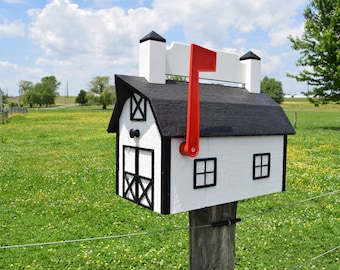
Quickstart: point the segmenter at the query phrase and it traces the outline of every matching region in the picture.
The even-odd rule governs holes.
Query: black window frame
[[[198,189],[205,188],[209,187],[216,186],[217,182],[217,158],[206,158],[202,159],[195,159],[194,162],[194,189]],[[202,175],[204,175],[204,184],[198,184],[197,177]],[[211,170],[207,171],[207,162],[210,162],[213,161],[213,170]],[[211,175],[212,174],[213,176],[213,183],[207,184],[207,175]],[[203,162],[204,162],[204,167],[203,171],[197,171],[198,165]]]
[[[271,158],[271,154],[269,153],[259,153],[253,155],[253,180],[268,178],[270,177],[270,172]],[[260,164],[258,164],[256,163],[257,157],[260,157]],[[264,163],[264,157],[267,157],[267,163]],[[260,173],[258,176],[257,169],[260,168]],[[266,171],[262,169],[266,168],[267,172],[267,173],[264,172]]]
[[[132,93],[130,99],[130,120],[133,121],[146,121],[146,109],[147,109],[146,105],[147,101],[146,98],[136,93]],[[141,117],[136,117],[137,113],[141,115]]]

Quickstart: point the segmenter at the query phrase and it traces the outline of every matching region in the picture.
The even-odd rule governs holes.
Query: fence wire
[[[319,254],[319,255],[312,258],[291,268],[288,270],[292,270],[297,269],[305,265],[306,265],[314,260],[315,260],[336,250],[340,248],[340,246],[338,246],[336,247],[324,252],[325,253]]]
[[[4,246],[0,246],[0,250],[3,249],[9,249],[40,246],[51,245],[57,245],[61,244],[81,242],[88,241],[95,241],[99,240],[119,238],[132,237],[146,235],[165,233],[170,233],[170,232],[190,230],[205,228],[213,226],[211,224],[207,224],[199,226],[191,227],[185,227],[170,229],[162,230],[147,232],[143,232],[123,234],[117,235],[106,236],[87,238],[76,239],[70,240],[66,240],[47,242],[38,243],[24,244],[12,245]],[[326,196],[334,194],[340,191],[340,190],[336,190],[331,192],[323,194],[306,199],[292,203],[281,206],[276,207],[268,210],[259,212],[254,214],[243,217],[242,220],[248,219],[257,216],[280,210],[306,202],[320,198]]]

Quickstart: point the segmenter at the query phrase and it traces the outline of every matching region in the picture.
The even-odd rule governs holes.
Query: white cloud
[[[201,42],[208,40],[212,40],[216,44],[231,43],[231,32],[233,31],[240,35],[260,30],[270,31],[283,24],[290,28],[292,19],[296,14],[296,9],[307,1],[305,0],[290,1],[289,5],[286,1],[276,0],[260,0],[256,1],[246,0],[233,1],[203,0],[199,1],[195,0],[186,0],[188,1],[176,0],[170,1],[156,0],[154,4],[155,9],[161,14],[163,18],[173,24],[183,24],[188,41],[195,40]]]
[[[244,46],[246,44],[247,40],[244,38],[238,38],[234,40],[233,41],[234,45],[240,47],[240,46]]]
[[[270,44],[272,46],[276,47],[284,45],[289,43],[288,36],[291,35],[294,37],[302,35],[304,27],[304,23],[303,22],[300,26],[293,28],[286,25],[280,25],[274,28],[269,32]]]
[[[69,0],[55,0],[50,3],[42,10],[35,10],[30,12],[33,22],[30,31],[30,37],[38,42],[41,47],[45,50],[46,55],[54,55],[60,57],[69,57],[74,54],[81,54],[106,55],[119,57],[128,53],[131,53],[129,49],[134,44],[138,44],[138,40],[151,29],[153,25],[158,25],[158,28],[162,28],[158,18],[154,11],[146,8],[130,9],[126,11],[118,7],[114,7],[107,9],[101,9],[96,11],[80,9],[76,4],[72,4]]]
[[[153,4],[154,9],[144,8],[130,9],[126,11],[118,7],[96,10],[98,11],[80,9],[77,5],[68,0],[53,0],[42,10],[36,10],[29,12],[33,20],[30,35],[32,39],[36,40],[48,56],[69,57],[74,54],[82,54],[87,53],[99,55],[106,55],[120,57],[131,53],[139,39],[151,30],[164,33],[175,25],[182,25],[185,33],[187,42],[193,42],[217,48],[221,48],[227,45],[246,46],[247,39],[243,37],[237,37],[234,41],[233,36],[253,32],[257,29],[268,29],[272,45],[282,45],[290,31],[289,22],[295,6],[305,0],[296,1],[292,4],[288,5],[280,0],[271,1],[267,0],[260,0],[255,2],[248,0],[242,0],[232,3],[228,1],[208,0],[189,0],[185,1],[179,0],[167,1],[155,0]]]
[[[262,74],[266,75],[267,74],[273,73],[273,71],[280,70],[280,66],[282,65],[283,59],[286,56],[283,54],[281,55],[264,55],[264,57],[262,57],[262,63],[261,68]]]
[[[25,32],[24,31],[24,24],[20,21],[17,20],[12,22],[8,22],[6,19],[4,22],[0,24],[0,35],[11,36],[24,36]]]
[[[17,70],[18,69],[18,65],[10,62],[8,61],[0,61],[0,70],[5,69]]]
[[[18,84],[20,80],[29,80],[35,82],[41,81],[39,80],[46,75],[42,69],[31,67],[24,67],[18,64],[7,61],[0,61],[0,87],[4,90],[10,95],[18,95]]]
[[[138,62],[138,51],[139,39],[153,29],[156,24],[159,32],[167,28],[160,21],[155,11],[146,8],[130,9],[126,11],[118,7],[114,7],[106,9],[94,10],[82,9],[77,5],[68,0],[53,0],[41,10],[31,10],[29,13],[32,19],[32,23],[29,32],[29,36],[33,40],[44,50],[44,54],[35,62],[39,66],[48,66],[50,70],[54,73],[59,80],[67,80],[77,78],[85,85],[95,76],[106,73],[111,76],[115,73],[122,73],[127,72],[136,74]],[[82,74],[85,78],[76,74]]]
[[[299,0],[286,2],[279,0],[260,0],[256,1],[248,0],[231,1],[213,0],[174,0],[170,1],[156,0],[150,5],[151,1],[136,1],[135,7],[127,9],[113,5],[123,3],[119,0],[92,0],[97,5],[90,8],[82,8],[70,0],[51,0],[42,9],[33,9],[28,12],[30,21],[28,28],[28,37],[44,51],[35,59],[30,58],[39,72],[44,71],[43,76],[52,74],[64,83],[68,80],[70,87],[74,85],[76,93],[81,88],[87,87],[88,82],[95,76],[99,75],[128,74],[137,74],[139,39],[153,30],[164,36],[168,42],[175,41],[200,44],[212,48],[236,53],[241,55],[250,50],[259,55],[263,61],[263,71],[266,75],[282,73],[289,69],[283,55],[289,48],[288,34],[299,35],[304,27],[296,21],[297,10],[303,7],[307,0]],[[0,33],[16,33],[16,35],[24,35],[24,25],[19,21],[0,23]],[[173,33],[173,28],[183,32],[183,40],[169,40],[166,33]],[[136,8],[144,2],[148,2],[150,8],[142,7]],[[109,5],[111,8],[97,8]],[[280,49],[277,53],[276,48]],[[90,2],[86,1],[88,6]]]

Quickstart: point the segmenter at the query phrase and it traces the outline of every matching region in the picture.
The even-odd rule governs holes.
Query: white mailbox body
[[[239,75],[235,82],[242,86],[236,87],[212,84],[200,84],[200,153],[195,157],[184,156],[179,151],[180,144],[185,140],[187,113],[187,98],[188,84],[184,82],[165,80],[165,74],[172,74],[167,63],[168,52],[165,52],[163,81],[156,76],[131,76],[115,75],[117,100],[107,132],[115,132],[117,145],[116,152],[116,192],[121,196],[140,205],[162,214],[169,214],[198,209],[277,192],[285,191],[285,179],[287,135],[296,133],[283,111],[273,100],[259,90],[259,85],[253,82],[249,74]],[[155,43],[164,43],[165,51],[165,40],[153,32],[141,40],[141,46],[145,46],[144,42]],[[244,73],[249,72],[249,65],[241,62],[249,60],[241,57],[240,68]],[[260,62],[258,57],[250,53],[251,60]],[[221,79],[215,73],[213,79]],[[245,87],[252,87],[254,91],[250,91]],[[156,82],[151,81],[152,77],[156,78]],[[254,76],[259,78],[257,70]],[[187,62],[186,56],[181,58]],[[217,57],[217,68],[219,63]]]

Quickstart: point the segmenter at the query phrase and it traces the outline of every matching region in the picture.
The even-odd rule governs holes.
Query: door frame
[[[154,150],[150,149],[127,145],[123,145],[123,174],[122,178],[123,185],[122,196],[126,199],[131,201],[137,204],[152,210],[154,209]],[[141,151],[150,152],[151,158],[151,163],[152,163],[150,167],[151,171],[148,176],[140,175],[140,168],[143,164],[142,165],[140,161]],[[134,153],[134,171],[127,170],[126,161],[126,157],[125,157],[127,149],[133,149]]]

